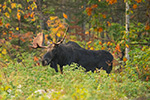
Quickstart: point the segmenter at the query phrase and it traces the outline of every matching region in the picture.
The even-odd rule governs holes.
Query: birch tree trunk
[[[128,46],[129,42],[129,5],[128,0],[126,0],[126,10],[125,14],[126,26],[126,43]],[[129,61],[129,47],[127,46],[125,46],[125,56]]]

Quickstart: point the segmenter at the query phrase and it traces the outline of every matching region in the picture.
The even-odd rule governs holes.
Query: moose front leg
[[[51,63],[51,67],[55,69],[56,72],[58,72],[57,64],[53,62]]]
[[[60,66],[60,73],[63,74],[63,66]]]

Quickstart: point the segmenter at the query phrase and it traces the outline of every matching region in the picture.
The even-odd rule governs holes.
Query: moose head
[[[47,53],[43,56],[42,61],[42,65],[45,66],[50,64],[50,63],[57,54],[57,50],[58,52],[57,47],[64,41],[65,37],[63,39],[56,43],[52,42],[53,43],[48,46],[44,46],[41,48],[46,48],[47,49]]]

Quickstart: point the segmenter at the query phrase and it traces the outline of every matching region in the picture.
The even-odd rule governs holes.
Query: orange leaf
[[[137,7],[137,5],[135,3],[133,6],[133,9],[136,9]]]
[[[106,16],[106,15],[104,14],[102,15],[105,20]]]
[[[150,30],[150,26],[148,25],[146,25],[145,30]]]
[[[24,19],[28,18],[28,15],[26,13],[24,16]]]
[[[99,5],[96,4],[92,5],[91,9],[92,8],[97,8],[97,6]]]
[[[87,45],[91,44],[92,42],[93,41],[89,41],[88,43],[87,41]]]
[[[9,37],[9,41],[10,40],[13,38]]]
[[[126,62],[127,60],[126,56],[125,58],[124,56],[123,61]]]
[[[35,55],[34,57],[34,61],[38,61],[38,59]]]
[[[86,31],[85,34],[88,35],[89,33],[89,31]]]
[[[33,11],[30,15],[30,17],[34,17],[34,13]]]
[[[138,3],[139,3],[143,0],[134,0]]]
[[[21,37],[20,36],[20,40],[24,42],[26,41]]]
[[[104,30],[101,28],[102,27],[98,28],[98,32],[102,32]]]
[[[21,16],[19,12],[17,14],[17,19],[20,20]]]
[[[108,20],[107,22],[108,26],[111,26],[111,24]]]
[[[92,12],[92,8],[88,7],[86,9],[88,16],[91,16]]]
[[[8,33],[4,32],[3,31],[3,35],[6,35]]]
[[[14,32],[10,31],[8,32],[11,34]]]
[[[146,79],[147,83],[149,80],[149,76],[147,76]]]
[[[99,44],[102,45],[102,42],[100,40]]]
[[[121,52],[120,47],[120,45],[118,43],[117,46],[114,48],[118,51]]]
[[[101,50],[104,50],[105,48],[106,47],[102,47]]]
[[[69,17],[64,13],[63,12],[63,17],[66,19]]]
[[[7,30],[10,24],[8,22],[5,26],[7,28]]]
[[[2,19],[0,19],[0,26],[4,25],[3,24]]]

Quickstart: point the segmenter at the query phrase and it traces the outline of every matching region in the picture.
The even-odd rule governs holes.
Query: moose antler
[[[65,32],[64,35],[64,37],[58,42],[54,44],[59,44],[63,42],[66,36],[66,34],[68,31],[69,27],[67,27]]]
[[[35,49],[38,48],[47,48],[51,45],[50,44],[47,46],[43,46],[44,38],[44,37],[43,33],[41,33],[37,34],[37,36],[33,39],[33,43],[32,44],[34,45],[30,46]]]
[[[52,44],[50,44],[47,46],[43,46],[44,38],[44,34],[42,33],[41,33],[37,34],[37,35],[33,40],[33,44],[32,42],[33,45],[29,47],[35,48],[33,49],[40,48],[46,48],[46,49],[50,47]],[[67,30],[68,32],[68,26],[64,34],[64,36],[59,42],[55,43],[52,41],[51,40],[52,43],[57,45],[61,44],[64,40],[66,36]]]

